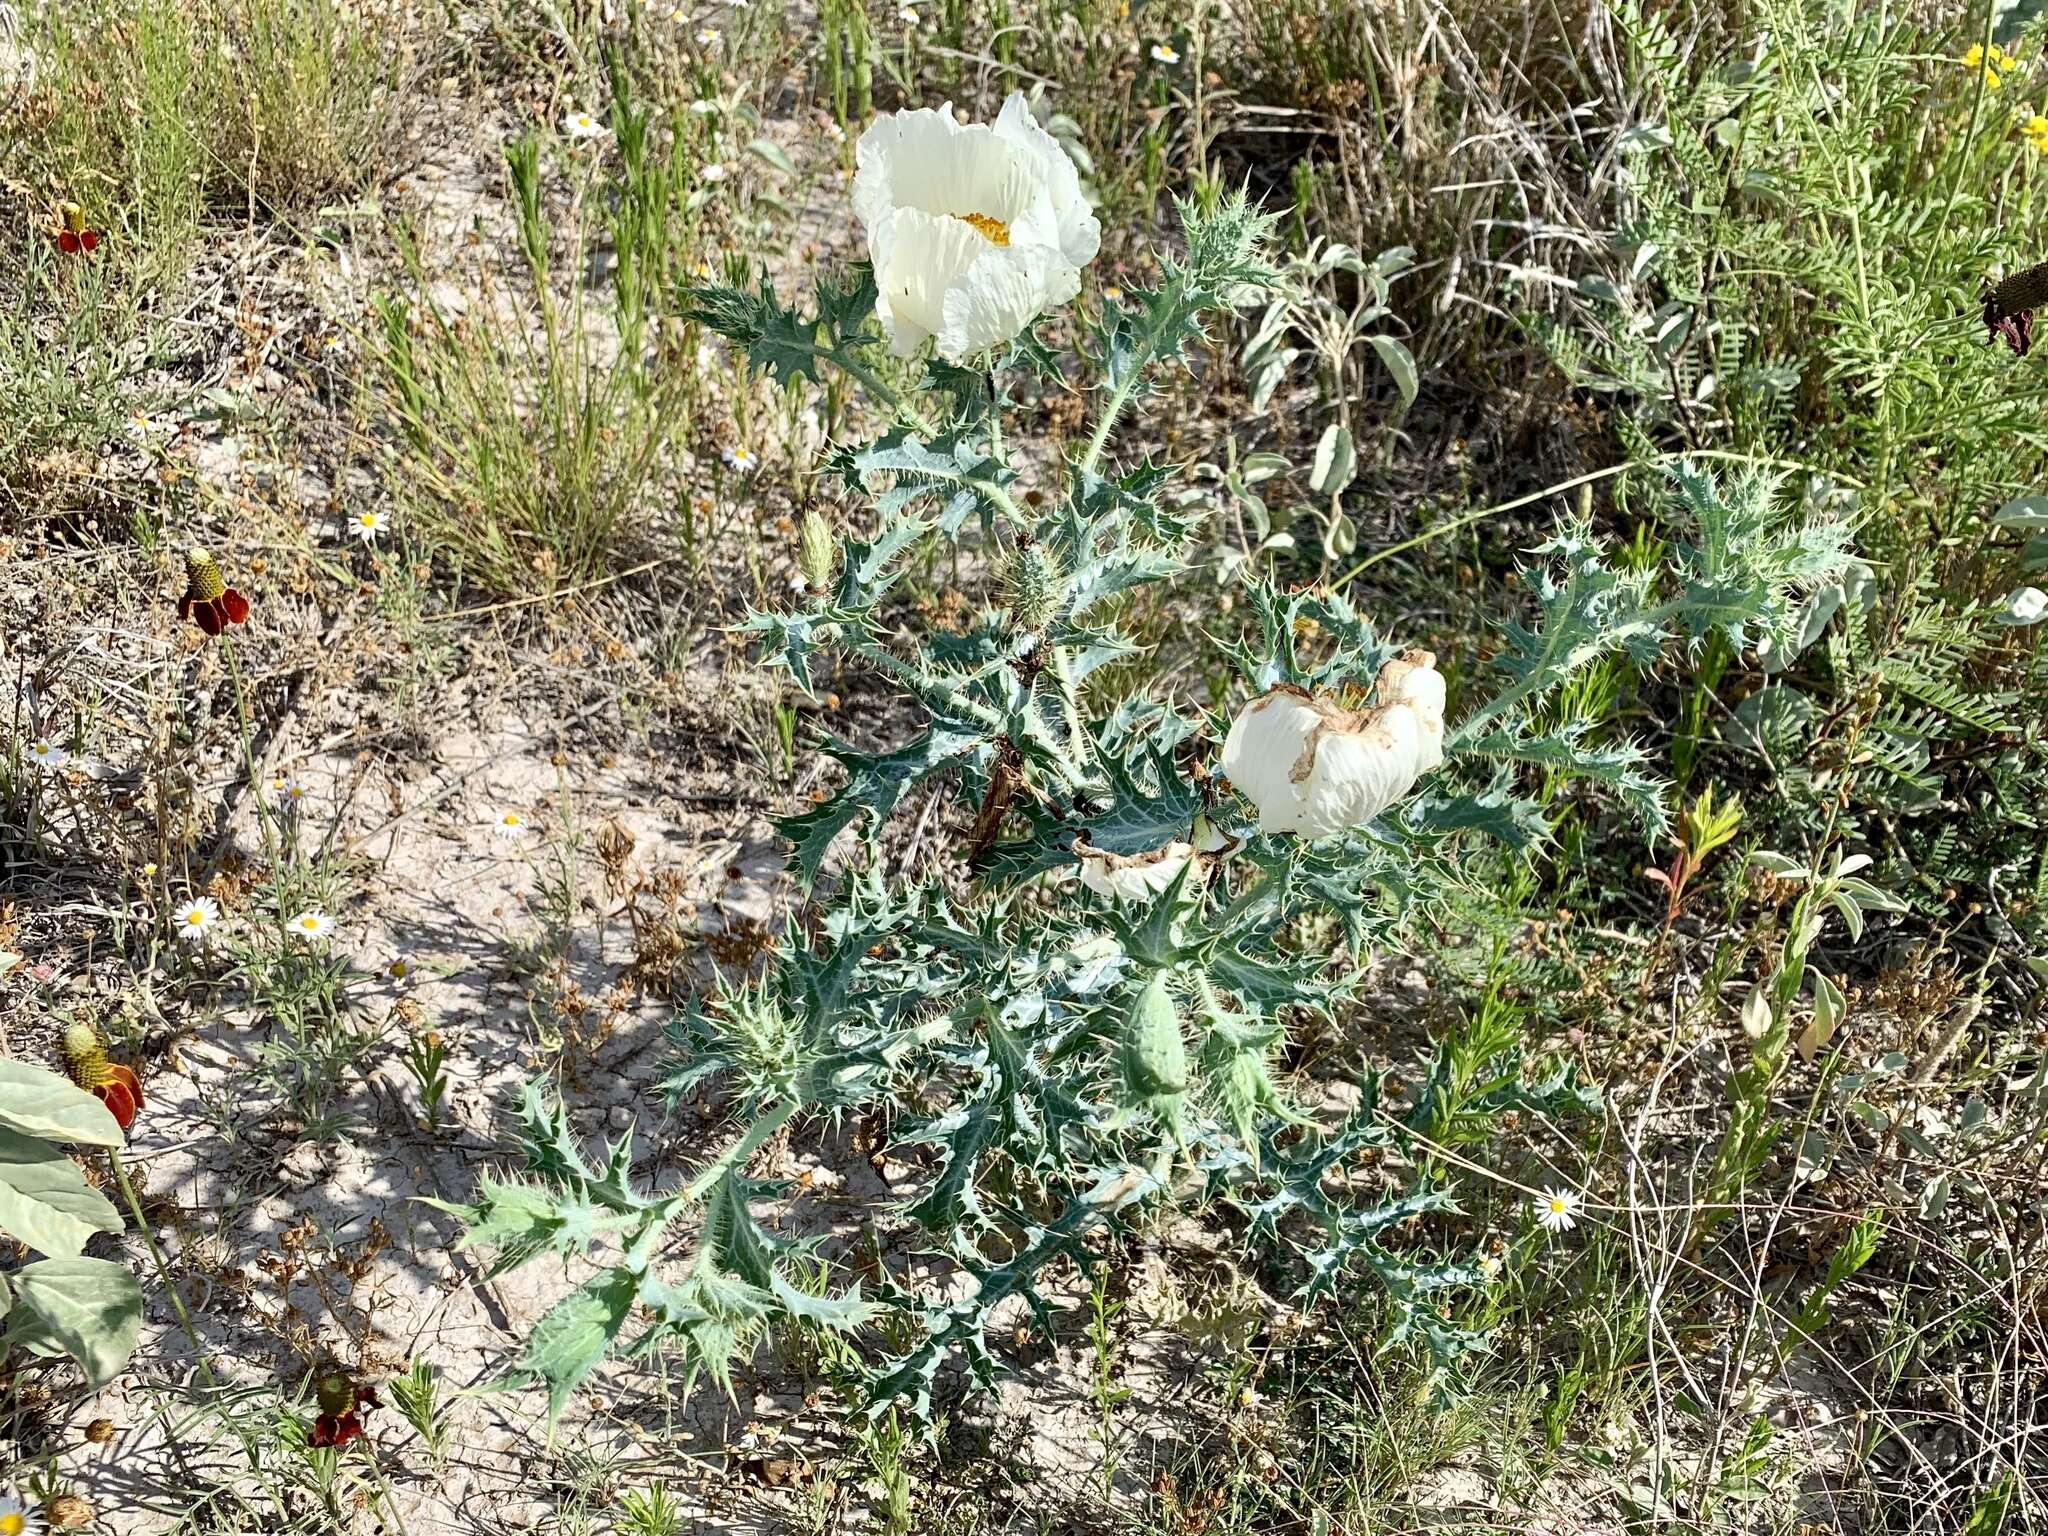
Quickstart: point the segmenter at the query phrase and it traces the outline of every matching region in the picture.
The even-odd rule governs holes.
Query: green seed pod
[[[800,529],[798,556],[798,569],[807,586],[815,591],[828,588],[836,569],[838,550],[831,526],[816,507],[805,510]]]
[[[1055,560],[1041,545],[1033,544],[1019,548],[1012,557],[1005,573],[1003,588],[1004,601],[1022,628],[1034,632],[1043,629],[1057,611],[1062,574]]]
[[[1119,1054],[1126,1085],[1135,1094],[1146,1099],[1182,1094],[1189,1085],[1189,1064],[1179,1020],[1168,990],[1164,970],[1154,973],[1132,1003],[1123,1023]]]

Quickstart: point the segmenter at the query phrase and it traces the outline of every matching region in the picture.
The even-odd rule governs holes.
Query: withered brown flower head
[[[2018,356],[2025,356],[2030,349],[2034,310],[2048,305],[2048,262],[2042,262],[2007,277],[1994,286],[1987,285],[1983,306],[1983,318],[1990,341],[2002,341]]]

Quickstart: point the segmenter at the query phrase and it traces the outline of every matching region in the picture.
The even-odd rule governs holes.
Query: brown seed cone
[[[61,1494],[50,1499],[44,1510],[45,1517],[51,1529],[62,1531],[82,1528],[93,1521],[95,1513],[91,1504],[82,1497],[71,1494]]]
[[[1991,290],[1986,299],[1987,317],[1994,319],[2048,307],[2048,262],[2041,262],[2005,278]]]

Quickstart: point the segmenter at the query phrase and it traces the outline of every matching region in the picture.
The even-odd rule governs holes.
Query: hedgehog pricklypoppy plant
[[[208,551],[193,549],[186,556],[187,588],[178,605],[179,617],[192,619],[208,636],[218,636],[230,625],[246,623],[250,613],[250,603],[242,593],[227,584],[218,561]]]

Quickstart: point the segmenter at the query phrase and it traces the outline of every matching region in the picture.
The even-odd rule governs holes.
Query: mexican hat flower
[[[124,1131],[132,1124],[145,1102],[138,1077],[132,1068],[108,1060],[104,1045],[97,1030],[89,1024],[77,1023],[66,1027],[62,1037],[62,1049],[73,1081],[81,1088],[98,1098]]]
[[[59,205],[60,224],[51,237],[57,249],[67,255],[87,254],[93,252],[104,238],[104,232],[87,226],[84,210],[76,202],[66,201]]]
[[[1021,94],[1011,94],[994,125],[958,123],[950,107],[899,111],[879,117],[859,139],[853,201],[867,238],[878,289],[876,312],[894,354],[909,355],[931,336],[940,355],[957,364],[1010,340],[1048,308],[1069,302],[1080,290],[1080,269],[1097,255],[1100,228],[1082,193],[1077,171],[1059,144],[1034,121]]]
[[[250,601],[236,589],[227,585],[218,561],[208,551],[193,549],[186,554],[187,588],[178,605],[180,618],[191,618],[208,636],[219,636],[227,626],[245,623],[250,615]]]
[[[1428,651],[1409,651],[1381,667],[1368,707],[1355,711],[1292,684],[1279,684],[1248,706],[1233,723],[1222,753],[1222,770],[1258,811],[1261,831],[1319,838],[1367,823],[1409,792],[1420,775],[1442,762],[1444,683]]]
[[[360,1418],[362,1411],[381,1405],[373,1390],[354,1382],[344,1371],[330,1370],[321,1375],[316,1384],[316,1398],[320,1409],[308,1437],[308,1443],[315,1448],[340,1447],[365,1433]]]
[[[2025,356],[2030,351],[2033,312],[2048,302],[2048,261],[2025,269],[1986,289],[1982,314],[1990,342],[2003,341],[2017,356]]]

